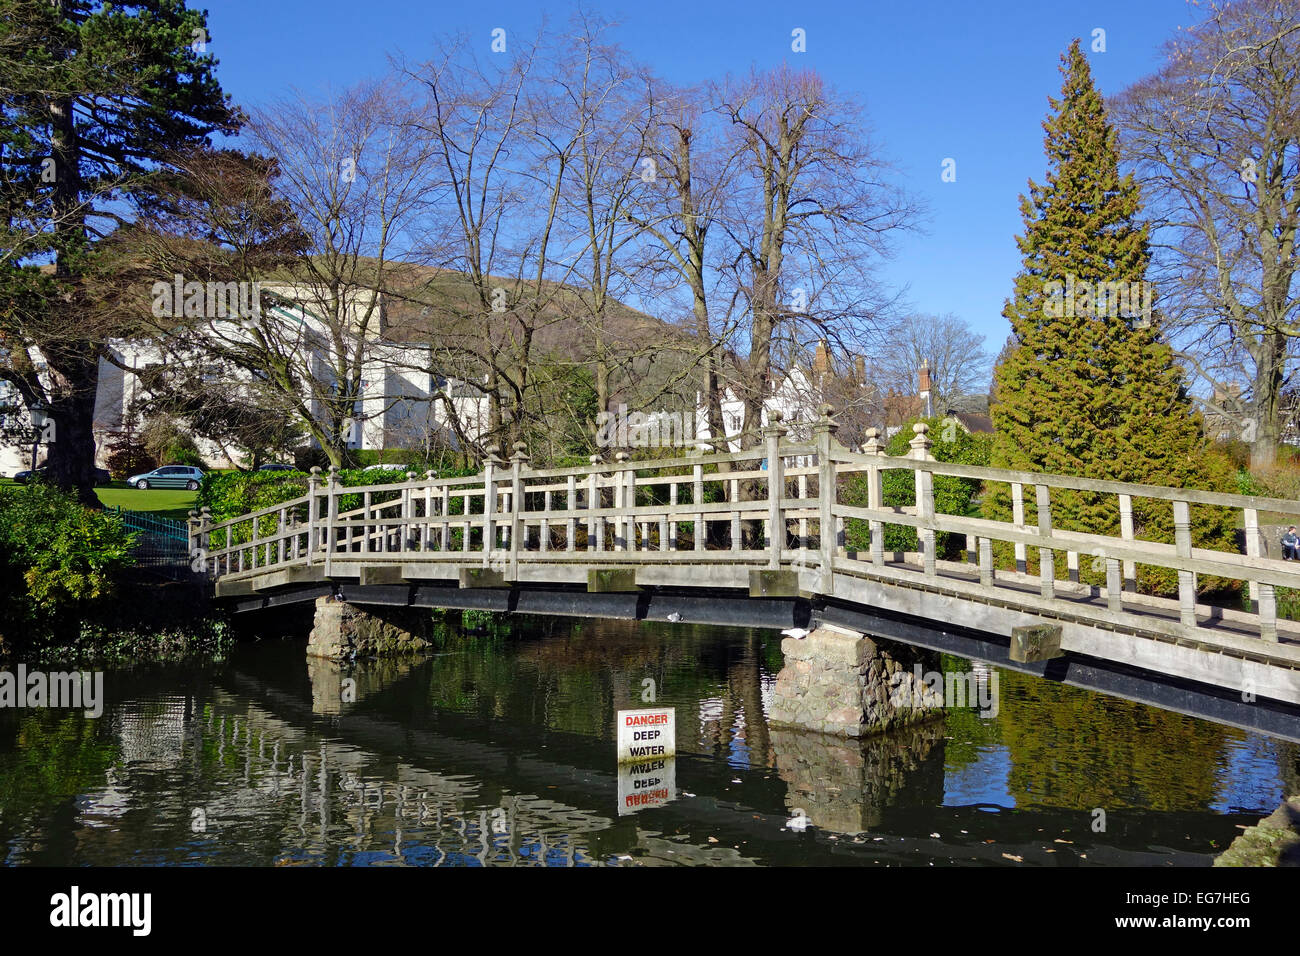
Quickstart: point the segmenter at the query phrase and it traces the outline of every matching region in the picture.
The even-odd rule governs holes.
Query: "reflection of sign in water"
[[[675,756],[675,712],[672,707],[642,710],[617,711],[617,758],[620,765],[642,762]]]
[[[637,763],[620,764],[618,776],[618,815],[628,815],[649,807],[661,806],[675,799],[675,759],[671,757],[653,759]]]

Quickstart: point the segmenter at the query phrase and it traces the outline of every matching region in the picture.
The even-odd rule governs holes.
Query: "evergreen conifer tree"
[[[1161,340],[1159,316],[1153,310],[1155,291],[1144,281],[1150,258],[1147,225],[1139,223],[1140,191],[1132,175],[1120,175],[1116,133],[1107,120],[1105,108],[1077,39],[1062,59],[1063,89],[1044,125],[1048,172],[1042,185],[1031,182],[1020,203],[1026,231],[1017,240],[1024,262],[1003,312],[1012,326],[1012,342],[995,371],[993,467],[1202,489],[1232,490],[1227,462],[1208,456],[1200,415],[1195,412],[1170,346]],[[1120,522],[1116,496],[1052,491],[1054,527],[1118,535]],[[1135,498],[1135,534],[1141,539],[1173,541],[1172,507],[1168,503]],[[1229,548],[1229,518],[1215,509],[1194,507],[1194,533],[1199,546]],[[1010,486],[997,484],[989,489],[984,510],[1005,521],[1011,514]],[[1165,591],[1174,584],[1172,571],[1139,574],[1144,589]],[[1081,562],[1085,580],[1104,581],[1102,555]],[[1032,494],[1026,496],[1027,520],[1036,520]]]

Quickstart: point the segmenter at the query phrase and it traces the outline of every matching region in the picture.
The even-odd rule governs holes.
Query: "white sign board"
[[[675,710],[671,708],[654,708],[656,709],[617,711],[617,757],[619,765],[675,757]]]

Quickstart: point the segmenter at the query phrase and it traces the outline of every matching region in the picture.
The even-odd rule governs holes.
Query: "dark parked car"
[[[34,476],[43,481],[48,475],[48,467],[43,465],[38,467],[35,471],[25,470],[18,472],[14,475],[14,481],[19,484],[25,484]],[[110,473],[106,469],[94,468],[96,486],[100,486],[110,484],[112,480]]]
[[[258,471],[296,471],[295,466],[283,463],[264,463],[257,468]]]

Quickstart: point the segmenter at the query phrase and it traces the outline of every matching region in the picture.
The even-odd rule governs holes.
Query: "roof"
[[[950,409],[945,416],[945,419],[956,419],[968,433],[994,433],[994,427],[990,416],[955,411]]]

